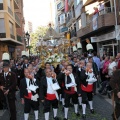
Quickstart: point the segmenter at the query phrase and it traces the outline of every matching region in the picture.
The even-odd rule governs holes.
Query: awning
[[[2,42],[5,42],[16,46],[20,46],[24,45],[24,44],[16,40],[9,38],[0,38],[1,43]]]
[[[83,6],[86,6],[97,1],[98,0],[83,0]]]

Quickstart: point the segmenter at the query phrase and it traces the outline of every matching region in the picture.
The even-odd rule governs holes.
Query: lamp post
[[[25,35],[25,36],[27,39],[28,44],[29,54],[30,56],[30,48],[29,43],[30,35],[27,31]]]

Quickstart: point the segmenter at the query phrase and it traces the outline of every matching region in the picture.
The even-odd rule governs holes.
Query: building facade
[[[25,23],[25,32],[28,32],[30,35],[33,31],[33,26],[32,22],[26,20]]]
[[[9,53],[11,58],[13,58],[17,59],[18,53],[19,51],[21,54],[22,49],[24,49],[24,40],[22,40],[24,35],[24,25],[23,8],[23,0],[0,0],[0,61],[2,56],[2,55],[4,52],[8,52]],[[21,46],[19,47],[16,46]]]
[[[102,57],[103,51],[107,53],[108,55],[115,56],[119,50],[120,48],[118,39],[119,41],[120,39],[120,26],[119,28],[120,22],[120,0],[77,0],[66,0],[64,1],[65,7],[64,6],[65,10],[67,6],[68,10],[69,11],[62,11],[64,12],[59,14],[65,14],[65,22],[64,27],[67,27],[65,32],[65,29],[61,29],[64,30],[62,32],[61,30],[59,26],[59,20],[60,19],[56,19],[57,28],[58,26],[57,31],[61,33],[69,32],[71,37],[71,41],[76,41],[77,38],[81,38],[82,48],[83,52],[84,52],[88,51],[86,49],[87,42],[86,44],[86,38],[90,39],[91,43],[93,46],[95,51],[98,51]],[[59,4],[61,1],[57,2],[56,1],[56,6],[59,6]],[[59,18],[59,16],[55,16],[57,17]]]

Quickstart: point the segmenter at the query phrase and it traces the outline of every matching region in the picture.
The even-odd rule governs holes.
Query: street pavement
[[[107,100],[106,99],[106,98],[101,96],[101,95],[98,94],[94,96],[94,98],[93,102],[94,106],[95,114],[91,114],[89,109],[89,105],[87,105],[87,116],[86,120],[112,120],[111,116],[113,109],[111,104],[112,103]],[[16,103],[17,107],[17,120],[24,120],[23,115],[24,115],[23,110],[24,112],[23,105],[21,105],[19,96],[19,92],[17,95],[17,99]],[[82,110],[79,110],[79,111],[81,115],[79,116],[81,117],[77,117],[74,113],[74,108],[72,107],[70,107],[69,112],[69,120],[82,120],[81,114],[82,115]],[[62,106],[59,104],[58,116],[60,119],[61,120],[64,118],[64,113],[62,111]],[[40,105],[39,116],[39,120],[44,120],[43,107],[41,103]],[[9,120],[9,115],[7,109],[2,116],[1,114],[0,120]],[[29,120],[34,120],[34,115],[33,111],[31,111]],[[50,120],[53,120],[53,117],[52,110],[51,108],[50,116]]]

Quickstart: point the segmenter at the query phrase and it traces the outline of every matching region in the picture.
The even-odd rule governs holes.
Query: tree
[[[31,48],[31,52],[32,54],[36,54],[36,43],[38,42],[39,38],[39,36],[44,36],[46,33],[48,29],[49,28],[45,26],[41,26],[39,27],[38,27],[36,31],[33,33],[31,33],[30,37],[31,35],[30,40],[31,38],[30,46],[33,46]]]

